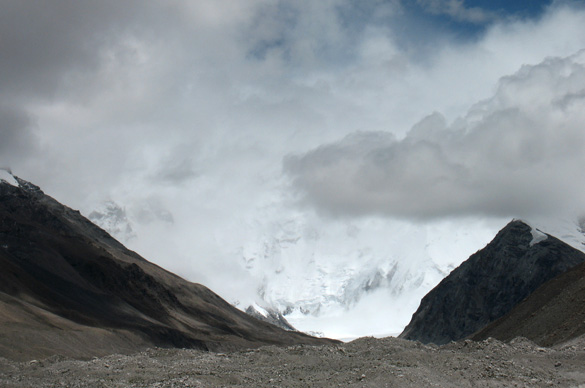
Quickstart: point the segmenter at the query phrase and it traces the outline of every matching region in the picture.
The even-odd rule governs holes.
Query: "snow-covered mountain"
[[[232,270],[237,268],[246,279],[250,293],[244,294],[218,288],[221,295],[244,310],[252,304],[281,314],[298,330],[339,338],[352,338],[365,335],[386,335],[399,333],[408,322],[423,296],[461,262],[486,244],[501,224],[472,221],[467,229],[458,228],[459,224],[448,221],[420,224],[367,217],[360,220],[326,220],[306,212],[284,212],[280,209],[266,208],[258,212],[256,218],[245,220],[234,220],[232,227],[213,232],[215,248],[222,261]],[[119,233],[125,230],[145,230],[151,225],[160,231],[168,222],[151,220],[147,223],[135,216],[144,213],[137,205],[124,206],[109,202],[92,212],[92,220],[113,233],[131,248],[141,252],[141,234]],[[198,267],[198,247],[193,247],[193,265],[199,273],[207,271],[202,264]],[[216,275],[210,271],[207,275],[210,279]]]
[[[261,204],[233,217],[231,223],[214,223],[212,218],[198,217],[197,211],[184,212],[171,201],[160,201],[147,195],[137,200],[130,198],[102,203],[83,213],[135,251],[161,261],[167,267],[190,280],[210,285],[226,299],[243,310],[252,304],[283,314],[292,326],[302,331],[343,339],[367,335],[386,335],[400,333],[417,309],[421,299],[453,269],[487,244],[510,219],[462,219],[424,222],[418,223],[385,218],[333,219],[320,216],[304,209],[293,210],[278,200],[263,200]],[[535,228],[558,237],[577,249],[585,249],[584,224],[576,219],[523,220]]]

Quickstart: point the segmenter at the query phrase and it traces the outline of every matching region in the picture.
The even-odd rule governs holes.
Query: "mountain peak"
[[[468,336],[510,311],[515,305],[525,298],[543,283],[585,261],[585,254],[573,248],[554,237],[537,230],[521,220],[513,220],[501,230],[487,246],[474,254],[457,268],[423,298],[411,321],[400,336],[403,338],[441,344]]]
[[[17,176],[12,173],[11,169],[7,168],[0,168],[0,185],[4,184],[3,186],[7,187],[11,186],[18,189],[28,192],[28,193],[44,195],[44,192],[37,186]]]

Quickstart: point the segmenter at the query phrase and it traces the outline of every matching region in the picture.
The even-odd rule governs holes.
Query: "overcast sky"
[[[161,221],[149,230],[149,239],[137,245],[141,253],[199,281],[226,267],[223,260],[201,263],[201,257],[218,257],[218,246],[234,246],[254,238],[245,231],[259,224],[301,214],[325,227],[328,222],[356,222],[367,219],[420,223],[476,219],[501,219],[585,213],[585,37],[585,9],[580,1],[534,1],[528,2],[444,0],[335,0],[313,1],[244,0],[90,1],[64,0],[42,1],[0,0],[0,165],[11,167],[14,173],[37,184],[61,202],[87,212],[101,200],[112,199],[138,214],[135,219]],[[182,257],[167,258],[156,236],[181,248]]]
[[[535,1],[524,7],[503,2],[440,0],[356,2],[347,0],[311,1],[190,1],[146,2],[4,1],[1,14],[0,113],[2,162],[78,207],[90,193],[104,195],[128,179],[153,180],[152,184],[178,186],[197,179],[211,179],[229,189],[230,182],[261,191],[284,160],[283,174],[309,205],[332,214],[362,215],[367,213],[416,218],[438,217],[468,213],[505,215],[553,210],[562,205],[581,206],[579,170],[583,132],[579,126],[583,91],[583,58],[576,53],[584,47],[583,10],[577,3]]]

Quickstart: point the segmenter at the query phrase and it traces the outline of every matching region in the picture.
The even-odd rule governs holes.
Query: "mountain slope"
[[[475,340],[481,340],[491,337],[507,341],[519,336],[527,338],[542,346],[550,346],[565,342],[585,334],[585,262],[574,268],[548,281],[541,286],[506,315],[493,322],[470,337]]]
[[[472,334],[505,314],[545,282],[585,261],[585,254],[569,246],[556,238],[533,229],[522,221],[514,220],[501,230],[487,246],[473,255],[456,269],[423,298],[411,321],[400,336],[401,338],[441,344],[460,339]]]
[[[300,333],[288,332],[253,318],[230,305],[204,286],[191,283],[149,262],[126,248],[77,212],[67,208],[45,194],[36,186],[4,172],[0,180],[0,312],[0,356],[23,359],[59,354],[81,357],[141,349],[149,346],[194,347],[211,350],[255,346],[267,344],[323,343],[328,341],[313,338]]]

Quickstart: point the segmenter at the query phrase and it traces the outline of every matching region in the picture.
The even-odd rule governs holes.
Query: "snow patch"
[[[529,245],[532,246],[541,242],[547,239],[548,237],[546,234],[539,230],[535,228],[531,228],[532,239]]]
[[[256,303],[255,303],[251,305],[256,311],[257,312],[266,318],[270,317],[268,311]]]
[[[5,182],[13,186],[18,187],[20,186],[15,178],[8,170],[4,169],[0,169],[0,182]]]
[[[534,229],[538,229],[538,231],[546,231],[546,233],[557,238],[578,250],[585,252],[585,223],[582,221],[584,217],[561,217],[551,218],[550,217],[538,219],[531,219],[525,222]]]

